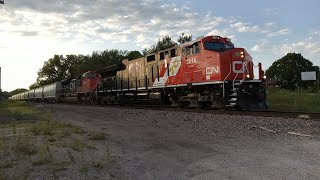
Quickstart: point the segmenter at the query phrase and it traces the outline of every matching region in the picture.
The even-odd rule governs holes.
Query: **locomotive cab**
[[[212,40],[204,42],[204,49],[219,53],[220,65],[224,71],[221,71],[221,80],[223,80],[223,93],[224,103],[226,107],[234,107],[239,109],[258,110],[263,110],[267,109],[265,88],[263,86],[263,73],[261,63],[258,64],[258,68],[259,74],[258,78],[255,78],[254,73],[254,66],[252,58],[248,52],[243,48],[235,48],[233,44],[229,38],[224,38],[217,36],[212,36]]]
[[[93,91],[97,88],[97,84],[101,81],[101,75],[96,73],[92,71],[89,71],[83,74],[82,75],[77,88],[77,92],[80,93],[89,93]]]

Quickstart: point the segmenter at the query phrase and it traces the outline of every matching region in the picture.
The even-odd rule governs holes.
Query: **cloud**
[[[182,33],[187,33],[191,34],[195,37],[207,34],[214,34],[224,36],[235,36],[235,31],[242,32],[258,32],[259,26],[250,26],[250,23],[245,22],[235,23],[231,25],[235,30],[229,28],[231,22],[237,21],[233,18],[226,18],[212,15],[210,12],[203,14],[196,13],[190,8],[177,6],[175,3],[164,3],[159,0],[139,0],[135,1],[125,0],[121,1],[107,0],[94,0],[90,1],[84,0],[71,1],[65,0],[44,2],[40,0],[30,0],[21,2],[15,1],[7,3],[8,9],[15,9],[11,12],[3,11],[0,19],[4,28],[8,33],[19,32],[21,36],[37,36],[45,38],[57,39],[64,42],[68,41],[83,42],[87,41],[94,42],[119,43],[123,42],[133,44],[137,46],[156,43],[153,41],[165,35],[171,35],[174,40]]]
[[[302,52],[310,54],[315,54],[320,53],[320,43],[318,42],[305,41],[302,41],[293,43],[287,44],[285,44],[277,45],[273,47],[275,51],[276,49],[279,51],[284,53],[293,52]]]
[[[267,34],[267,38],[268,37],[272,38],[271,37],[281,36],[289,34],[290,30],[289,32],[289,29],[283,29],[273,32],[271,32]]]
[[[165,3],[160,0],[139,0],[135,1],[125,0],[120,1],[108,0],[91,0],[93,1],[82,0],[70,1],[66,0],[42,2],[41,0],[30,0],[19,3],[15,0],[6,5],[15,11],[5,13],[0,18],[1,22],[5,24],[7,33],[19,32],[22,37],[35,36],[57,40],[64,42],[72,42],[86,44],[86,42],[102,44],[126,43],[133,47],[139,48],[154,44],[159,38],[169,34],[175,41],[181,33],[191,34],[195,37],[206,35],[217,35],[235,38],[238,33],[261,33],[261,28],[257,25],[253,25],[249,22],[241,21],[234,17],[223,17],[214,15],[210,12],[201,14],[193,11],[191,7],[182,7],[172,3]],[[272,26],[271,22],[266,24]]]
[[[231,28],[235,28],[238,32],[258,32],[259,30],[259,26],[255,25],[256,26],[250,26],[250,24],[248,23],[238,22],[230,25]]]
[[[253,51],[258,52],[262,52],[263,50],[262,45],[256,45],[250,49]]]

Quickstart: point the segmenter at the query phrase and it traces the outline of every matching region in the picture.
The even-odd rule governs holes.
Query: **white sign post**
[[[315,71],[312,71],[308,72],[301,72],[301,80],[304,81],[315,81],[316,79],[316,72]]]

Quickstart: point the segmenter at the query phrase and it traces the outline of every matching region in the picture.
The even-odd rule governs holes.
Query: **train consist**
[[[16,100],[34,101],[41,102],[67,102],[72,101],[86,103],[127,104],[157,104],[169,106],[196,107],[229,108],[253,110],[264,110],[267,108],[266,99],[266,92],[263,84],[264,76],[260,62],[258,68],[259,78],[254,78],[254,66],[252,58],[244,48],[236,48],[229,38],[217,36],[207,36],[187,43],[133,60],[124,60],[119,64],[113,65],[100,70],[87,72],[77,79],[68,79],[24,92],[13,96],[9,99]]]

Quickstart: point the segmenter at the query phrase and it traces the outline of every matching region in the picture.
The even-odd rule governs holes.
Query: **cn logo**
[[[246,64],[240,61],[233,61],[232,64],[232,70],[234,73],[238,73],[239,74],[240,73],[244,73],[244,70],[246,66]],[[239,68],[240,66],[240,70]]]
[[[219,72],[219,66],[215,66],[217,67],[210,67],[206,68],[206,74],[220,73]]]

